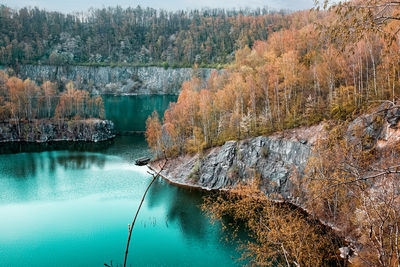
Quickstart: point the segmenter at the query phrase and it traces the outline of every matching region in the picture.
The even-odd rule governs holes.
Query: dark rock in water
[[[150,158],[148,157],[142,157],[137,159],[136,158],[135,164],[139,166],[143,166],[147,164],[150,160]]]

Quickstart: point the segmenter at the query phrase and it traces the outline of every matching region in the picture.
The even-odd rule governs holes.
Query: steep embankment
[[[104,141],[115,137],[114,132],[114,125],[111,121],[95,119],[90,119],[88,120],[60,121],[56,120],[52,121],[48,120],[36,120],[29,122],[19,122],[13,121],[0,123],[0,143],[9,142],[35,142],[68,141],[82,141],[93,142]]]
[[[159,67],[113,67],[65,66],[35,65],[21,65],[18,72],[22,79],[29,78],[35,81],[39,84],[46,80],[61,83],[66,83],[71,80],[75,82],[77,87],[88,91],[94,94],[138,95],[149,94],[179,94],[183,82],[189,80],[195,75],[205,80],[210,76],[212,69],[200,69],[194,70],[190,68],[170,68],[166,69]]]
[[[228,189],[242,181],[252,178],[256,175],[260,175],[262,190],[273,199],[281,199],[298,202],[292,197],[295,189],[294,183],[300,183],[314,144],[326,136],[325,123],[316,126],[299,128],[278,133],[271,136],[261,136],[240,141],[228,141],[223,146],[210,149],[201,154],[189,155],[183,155],[169,160],[161,173],[163,177],[173,183],[207,189]],[[356,146],[361,144],[365,150],[375,146],[379,149],[392,145],[400,140],[400,131],[399,127],[400,117],[400,107],[393,108],[385,104],[372,113],[363,115],[350,122],[345,130],[345,137],[349,143]],[[157,172],[162,164],[163,160],[150,163],[150,167]]]
[[[183,155],[173,159],[169,159],[163,171],[161,172],[162,176],[171,182],[182,185],[198,187],[206,189],[228,189],[243,180],[250,179],[259,174],[262,182],[262,190],[269,195],[280,195],[287,199],[291,198],[291,191],[293,183],[290,177],[296,174],[301,176],[305,168],[310,155],[312,146],[324,133],[324,129],[323,124],[315,126],[287,131],[267,137],[261,136],[241,141],[228,141],[223,146],[210,149],[201,155],[200,154],[190,155]],[[149,167],[158,172],[159,166],[163,164],[163,160],[151,163]]]

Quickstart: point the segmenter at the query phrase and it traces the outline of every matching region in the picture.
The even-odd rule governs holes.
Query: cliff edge
[[[291,191],[292,185],[291,176],[302,176],[309,157],[312,151],[312,145],[325,134],[324,124],[320,124],[312,127],[306,127],[285,131],[281,133],[270,136],[261,136],[240,141],[228,141],[223,146],[210,149],[201,154],[187,155],[182,155],[172,159],[169,159],[161,175],[171,182],[176,184],[201,188],[209,190],[218,189],[228,189],[233,187],[240,182],[259,176],[262,182],[262,189],[266,194],[274,197],[279,195],[287,199],[291,198]],[[160,160],[149,163],[149,167],[158,172],[164,160]]]

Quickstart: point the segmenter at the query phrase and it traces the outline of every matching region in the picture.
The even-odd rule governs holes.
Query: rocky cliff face
[[[262,183],[262,190],[269,195],[280,196],[286,199],[291,199],[292,181],[291,176],[297,175],[301,177],[305,168],[311,152],[312,145],[323,132],[323,124],[309,128],[302,128],[286,132],[285,136],[274,135],[269,137],[261,136],[241,141],[231,141],[227,142],[221,147],[212,148],[202,155],[185,155],[174,159],[170,159],[161,174],[170,181],[178,184],[199,187],[207,189],[228,189],[237,184],[241,181],[254,178],[256,174],[260,176]],[[152,163],[151,166],[154,170],[158,170],[162,160],[161,161]]]
[[[240,182],[252,178],[257,174],[261,179],[261,188],[267,195],[271,195],[273,199],[282,198],[286,200],[292,200],[292,193],[294,189],[293,182],[297,179],[301,179],[311,153],[313,144],[326,135],[324,123],[316,126],[299,128],[275,134],[269,137],[261,136],[241,141],[228,141],[221,147],[212,148],[201,155],[185,155],[169,160],[161,174],[167,179],[174,183],[208,189],[228,189]],[[369,149],[375,146],[379,149],[392,145],[400,140],[400,106],[385,104],[379,107],[375,112],[363,115],[350,122],[345,130],[347,141],[353,145],[360,146],[364,149]],[[150,167],[157,171],[162,162],[152,162]]]
[[[0,142],[37,142],[64,141],[82,141],[95,142],[108,140],[114,137],[114,125],[111,121],[95,119],[88,120],[64,121],[35,120],[37,121],[20,123],[16,122],[0,122]]]
[[[369,114],[365,114],[357,118],[349,123],[346,133],[346,139],[353,145],[359,146],[366,150],[376,146],[379,148],[383,148],[389,145],[393,145],[400,140],[400,105],[393,105],[389,103],[384,103],[374,112]]]
[[[114,94],[118,95],[141,94],[179,94],[183,82],[191,79],[195,75],[205,80],[209,78],[212,69],[201,69],[193,70],[190,68],[165,69],[160,67],[99,67],[77,66],[60,66],[38,65],[22,65],[19,70],[19,75],[24,79],[29,78],[39,83],[48,80],[64,84],[71,80],[75,82],[77,87],[81,89],[87,90],[93,94]]]

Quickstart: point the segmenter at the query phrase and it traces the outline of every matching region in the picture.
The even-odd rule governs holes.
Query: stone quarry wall
[[[269,195],[278,195],[288,200],[290,199],[293,185],[292,180],[289,178],[294,175],[302,176],[306,167],[308,158],[311,154],[313,144],[325,134],[324,125],[320,124],[312,127],[306,127],[288,131],[283,134],[268,136],[261,136],[240,141],[228,141],[223,146],[210,149],[201,154],[187,155],[183,155],[168,160],[167,164],[161,173],[164,177],[172,182],[177,184],[202,188],[211,190],[214,189],[227,189],[231,188],[240,182],[249,179],[253,179],[257,174],[260,178],[262,183],[261,187],[264,192]],[[163,159],[149,164],[153,170],[158,171],[159,166],[163,164]]]
[[[21,65],[17,71],[19,76],[24,79],[29,78],[40,84],[45,80],[49,80],[61,84],[65,84],[69,81],[74,81],[77,88],[87,90],[93,94],[137,95],[150,94],[179,94],[183,82],[191,79],[194,75],[204,80],[208,79],[213,69],[203,68],[194,70],[190,68],[171,68],[165,69],[161,67],[113,67],[109,66],[103,67],[76,66],[25,65]]]
[[[270,136],[261,136],[239,141],[228,141],[223,146],[210,149],[201,154],[187,155],[182,155],[169,160],[165,168],[161,173],[164,177],[174,183],[207,189],[228,189],[243,181],[251,179],[257,175],[261,178],[261,189],[273,198],[278,196],[285,200],[296,202],[292,197],[294,186],[292,177],[301,179],[315,143],[326,137],[326,124],[322,123],[314,126],[298,128],[274,134]],[[378,149],[395,144],[400,140],[400,107],[385,103],[372,113],[363,115],[350,122],[345,130],[345,136],[348,142],[368,149],[376,145]],[[163,160],[152,162],[149,167],[157,171]]]

